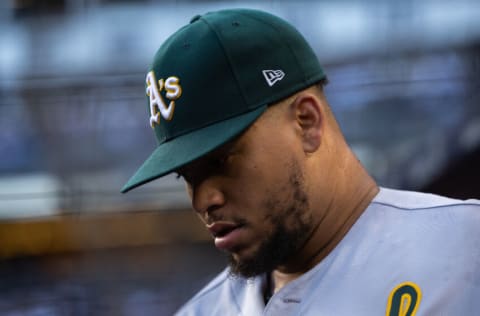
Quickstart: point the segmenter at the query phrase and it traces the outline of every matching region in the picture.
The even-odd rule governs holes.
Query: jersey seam
[[[398,206],[385,202],[376,201],[372,201],[372,204],[377,204],[385,206],[387,206],[401,210],[413,211],[418,210],[426,210],[442,208],[454,207],[465,206],[475,206],[479,207],[480,205],[480,204],[474,203],[459,203],[447,204],[439,205],[424,207],[413,207],[411,208]]]

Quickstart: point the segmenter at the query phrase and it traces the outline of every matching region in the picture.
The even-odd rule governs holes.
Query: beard
[[[309,204],[308,197],[305,191],[303,176],[300,168],[295,161],[289,169],[290,173],[286,186],[277,192],[276,196],[271,197],[264,202],[264,208],[270,210],[265,217],[266,221],[270,222],[272,229],[265,237],[255,252],[247,258],[236,258],[231,254],[228,255],[231,276],[237,276],[247,278],[251,278],[267,272],[273,271],[277,267],[283,264],[301,248],[304,244],[313,230],[313,221],[309,211]],[[286,195],[288,196],[287,200],[282,202],[279,198]]]

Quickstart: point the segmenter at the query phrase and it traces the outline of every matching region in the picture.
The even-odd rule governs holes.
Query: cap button
[[[190,24],[195,22],[201,18],[201,15],[198,14],[191,18],[190,23]]]

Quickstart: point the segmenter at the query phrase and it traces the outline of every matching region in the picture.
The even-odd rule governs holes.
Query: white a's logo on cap
[[[179,82],[179,78],[172,76],[168,77],[165,81],[164,79],[156,80],[154,72],[152,70],[147,74],[146,81],[147,86],[146,93],[149,97],[150,113],[150,124],[153,129],[155,123],[160,125],[160,115],[166,120],[171,120],[175,109],[175,100],[181,96],[182,90]],[[165,95],[170,101],[167,107],[164,101],[161,94],[162,89],[166,91]]]
[[[263,70],[262,72],[267,82],[270,87],[274,85],[276,82],[281,80],[284,78],[285,74],[282,70]]]

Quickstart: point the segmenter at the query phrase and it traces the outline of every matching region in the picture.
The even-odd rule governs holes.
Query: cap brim
[[[174,171],[178,168],[210,152],[238,135],[252,124],[265,110],[268,107],[265,105],[246,113],[194,131],[178,137],[164,143],[160,144],[150,156],[129,180],[120,192],[125,193],[137,187]]]

